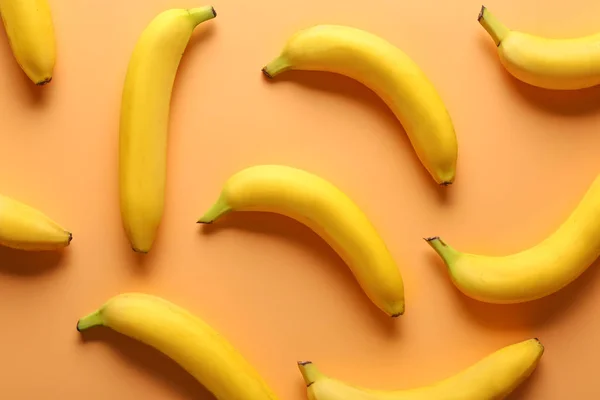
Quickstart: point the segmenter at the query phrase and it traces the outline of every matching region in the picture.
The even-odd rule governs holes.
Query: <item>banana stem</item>
[[[206,224],[212,223],[217,219],[229,212],[233,209],[220,199],[216,203],[212,205],[210,209],[196,222]]]
[[[478,21],[488,33],[492,38],[497,46],[501,46],[500,45],[503,39],[507,36],[510,31],[507,27],[491,14],[485,6],[482,6],[478,19]]]
[[[104,323],[101,315],[100,310],[98,310],[80,319],[77,324],[77,330],[80,332],[93,327],[98,326],[102,326]]]
[[[438,255],[442,258],[446,265],[450,267],[456,260],[460,253],[448,245],[439,237],[431,237],[425,239],[430,246],[436,251]]]
[[[298,367],[301,373],[307,387],[310,387],[317,380],[323,377],[322,373],[321,373],[311,361],[302,361],[298,363]]]
[[[264,75],[269,78],[273,78],[277,75],[290,69],[291,69],[291,65],[285,58],[280,56],[276,58],[269,63],[265,67],[261,68]]]
[[[193,8],[187,10],[195,25],[199,25],[201,23],[214,18],[217,16],[215,9],[211,6],[204,6],[206,7]]]

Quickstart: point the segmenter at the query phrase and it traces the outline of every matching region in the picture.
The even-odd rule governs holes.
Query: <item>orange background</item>
[[[600,281],[597,265],[556,295],[525,305],[494,306],[469,300],[452,286],[443,266],[421,237],[439,235],[461,250],[501,255],[534,245],[566,218],[598,172],[600,88],[561,94],[529,87],[510,77],[500,66],[493,44],[476,20],[481,3],[474,1],[392,0],[213,1],[219,17],[199,27],[182,61],[174,91],[169,147],[167,206],[158,240],[150,255],[142,258],[133,254],[125,237],[118,208],[117,157],[119,104],[128,58],[140,33],[155,15],[168,8],[206,5],[190,0],[80,1],[52,0],[59,54],[53,82],[45,88],[34,88],[14,62],[2,29],[0,36],[0,184],[1,192],[39,208],[74,233],[73,244],[63,253],[34,254],[0,249],[1,399],[209,399],[207,392],[181,369],[154,350],[104,329],[95,329],[82,339],[75,328],[76,320],[119,292],[137,290],[160,295],[191,310],[217,328],[257,367],[281,399],[306,399],[296,360],[313,359],[328,374],[362,386],[385,389],[415,387],[447,377],[501,347],[532,337],[539,337],[547,348],[538,370],[511,399],[592,399],[600,396],[596,364],[600,350]],[[345,23],[380,34],[402,48],[421,66],[439,90],[455,122],[460,148],[457,182],[442,195],[416,159],[399,123],[374,94],[352,80],[320,73],[289,73],[270,83],[260,73],[261,66],[276,55],[290,33],[314,23]],[[206,233],[195,224],[196,218],[213,202],[226,178],[243,167],[264,163],[279,163],[307,169],[334,182],[359,204],[374,223],[400,264],[406,285],[407,312],[393,321],[370,304],[340,259],[310,230],[281,216],[252,214],[237,215]],[[534,1],[498,0],[485,4],[510,27],[550,36],[576,36],[597,31],[600,2],[573,0],[556,5]]]

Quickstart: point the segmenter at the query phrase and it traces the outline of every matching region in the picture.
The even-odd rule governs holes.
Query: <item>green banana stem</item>
[[[208,224],[213,223],[217,219],[229,212],[233,209],[222,200],[220,199],[214,204],[210,208],[202,217],[198,219],[197,223]]]
[[[323,375],[311,361],[302,361],[298,363],[298,367],[301,373],[307,387],[310,387],[317,380],[323,378]]]
[[[277,75],[290,69],[291,69],[291,64],[283,57],[281,56],[276,58],[269,63],[264,67],[262,69],[263,74],[269,78],[273,78]]]
[[[449,267],[455,262],[458,257],[460,253],[448,245],[439,237],[431,237],[425,239],[427,242],[437,253],[443,260],[448,267]]]
[[[80,332],[93,327],[97,326],[101,326],[105,323],[102,318],[100,310],[98,310],[80,319],[77,324],[77,330]]]
[[[215,9],[211,6],[202,7],[189,9],[187,11],[195,25],[199,25],[201,23],[212,19],[216,17],[216,13]]]
[[[478,19],[478,21],[488,33],[492,38],[497,46],[501,46],[500,45],[503,39],[507,36],[510,31],[508,28],[489,12],[485,6],[482,6]]]

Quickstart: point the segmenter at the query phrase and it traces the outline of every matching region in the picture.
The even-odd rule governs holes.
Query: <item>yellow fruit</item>
[[[531,339],[501,349],[486,357],[470,367],[453,376],[428,386],[414,389],[387,391],[362,388],[325,376],[310,362],[299,362],[299,367],[307,387],[309,400],[497,400],[504,399],[534,371],[544,351],[543,345],[536,339]]]
[[[47,0],[0,0],[0,12],[10,45],[17,62],[29,78],[37,85],[44,85],[52,80],[56,57],[56,50],[55,35],[50,7]]]
[[[186,310],[161,298],[141,293],[124,293],[111,298],[98,310],[78,321],[77,328],[80,332],[96,326],[104,326],[152,347],[174,360],[213,394],[219,400],[276,400],[275,396],[257,372],[226,339],[206,323]]]
[[[272,78],[287,70],[316,70],[341,74],[360,82],[376,93],[390,108],[402,124],[420,160],[438,184],[448,185],[454,181],[457,160],[458,146],[453,124],[445,106],[433,85],[416,63],[397,47],[380,37],[356,28],[334,25],[318,25],[297,32],[288,40],[279,56],[264,67],[263,72],[267,77]]]
[[[331,183],[317,176],[296,168],[273,165],[263,165],[247,168],[235,174],[227,180],[217,201],[198,222],[203,223],[211,223],[226,213],[233,211],[261,211],[281,214],[305,224],[322,237],[340,256],[347,264],[363,289],[376,306],[392,317],[398,317],[405,311],[403,280],[396,264],[385,244],[367,217],[351,199]]]
[[[163,214],[166,177],[167,138],[172,87],[181,58],[195,27],[199,24],[216,16],[214,9],[208,6],[194,9],[172,9],[159,14],[143,32],[137,43],[130,60],[123,90],[120,127],[120,181],[121,215],[126,232],[133,249],[138,252],[145,253],[149,252],[154,241]]]
[[[493,303],[514,303],[530,301],[549,295],[563,288],[582,274],[600,255],[600,174],[595,180],[581,201],[565,222],[553,233],[540,243],[530,248],[514,254],[502,256],[490,256],[462,253],[454,249],[437,237],[426,239],[444,261],[453,282],[464,294],[478,300]]]
[[[548,38],[510,29],[497,19],[486,7],[482,7],[478,20],[491,37],[498,48],[498,53],[502,64],[508,72],[518,79],[531,85],[547,89],[566,90],[580,89],[598,85],[600,81],[600,33],[576,38]]]
[[[64,229],[51,219],[41,212],[27,205],[8,197],[0,195],[0,244],[4,246],[16,249],[34,251],[59,249],[68,246],[72,239],[72,234]]]

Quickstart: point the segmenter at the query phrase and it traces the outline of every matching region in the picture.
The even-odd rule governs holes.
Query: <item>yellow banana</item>
[[[317,25],[297,32],[288,40],[279,56],[265,66],[262,71],[267,77],[272,78],[287,70],[315,70],[331,72],[347,76],[365,85],[377,94],[390,108],[402,124],[414,148],[419,159],[438,184],[447,185],[454,181],[457,160],[458,146],[454,128],[449,113],[433,85],[416,63],[397,47],[380,37],[356,28],[336,25]]]
[[[107,301],[100,309],[80,319],[77,324],[77,330],[81,332],[96,326],[104,326],[137,340],[158,350],[176,362],[211,392],[219,400],[276,400],[275,396],[257,372],[230,343],[206,323],[186,310],[161,298],[141,293],[126,293],[115,296]]]
[[[307,387],[309,400],[498,400],[503,399],[532,374],[545,350],[537,338],[525,341],[508,346],[489,355],[470,367],[455,375],[428,386],[414,389],[388,391],[367,389],[351,385],[342,381],[331,378],[323,374],[310,362],[298,362],[299,367]]]
[[[216,13],[211,6],[191,9],[171,9],[156,16],[139,38],[130,60],[123,90],[120,127],[120,198],[122,220],[133,250],[143,253],[149,252],[154,240],[163,214],[166,173],[167,139],[171,94],[174,81],[181,58],[195,27],[199,24],[215,17]]]
[[[50,6],[47,0],[0,0],[0,12],[10,45],[17,62],[29,78],[37,85],[43,85],[48,83],[52,80],[56,57],[56,50],[55,35]]]
[[[38,210],[11,198],[0,195],[0,245],[21,250],[39,251],[44,250],[53,250],[65,247],[69,245],[72,239],[72,234],[61,227],[55,222]]]
[[[305,224],[322,237],[340,256],[347,264],[361,286],[373,303],[390,316],[395,317],[402,315],[405,309],[403,280],[396,264],[385,244],[367,217],[355,203],[331,183],[317,176],[296,168],[273,165],[261,165],[247,168],[235,174],[227,180],[216,203],[199,219],[198,223],[211,223],[226,213],[233,211],[261,211],[281,214]]]
[[[566,90],[580,89],[598,85],[600,81],[600,33],[576,38],[548,38],[509,29],[483,5],[478,20],[494,41],[497,47],[500,60],[508,72],[516,78],[531,85],[547,89]]]
[[[530,301],[549,295],[563,288],[582,274],[600,255],[600,174],[592,184],[583,198],[565,222],[553,233],[540,243],[530,248],[514,254],[502,256],[490,256],[462,253],[452,248],[438,237],[426,239],[433,249],[439,254],[446,264],[453,283],[466,295],[478,300],[491,303],[514,303]]]

